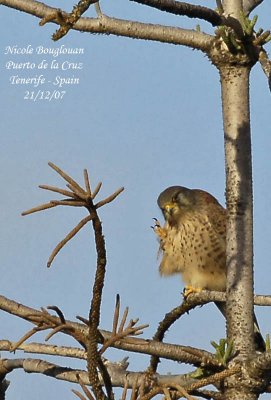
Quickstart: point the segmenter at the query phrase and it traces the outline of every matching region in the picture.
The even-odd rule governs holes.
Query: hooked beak
[[[175,204],[173,203],[168,203],[163,207],[163,211],[166,218],[167,215],[168,217],[172,216],[174,208],[175,208]]]

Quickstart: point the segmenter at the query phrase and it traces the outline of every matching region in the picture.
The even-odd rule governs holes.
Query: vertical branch
[[[240,15],[240,11],[242,10],[243,4],[243,0],[224,0],[223,3],[224,14],[229,15],[232,17],[239,19]]]
[[[228,215],[227,228],[227,269],[228,273],[227,284],[227,326],[229,338],[234,340],[235,348],[247,357],[254,350],[253,329],[253,236],[252,213],[252,175],[251,152],[249,97],[249,82],[250,66],[225,66],[220,69],[222,88],[222,97],[224,124],[225,140],[226,175],[226,195]]]
[[[99,335],[98,328],[100,321],[100,312],[106,267],[106,253],[105,242],[102,230],[102,225],[91,199],[91,204],[88,211],[94,216],[92,221],[94,232],[97,257],[97,264],[94,284],[93,287],[93,293],[89,315],[89,338],[87,360],[90,382],[92,386],[96,399],[103,400],[106,398],[99,380],[97,367],[99,368],[107,391],[108,398],[113,399],[113,395],[111,381],[108,373],[104,365],[98,352],[98,345]]]
[[[6,380],[1,378],[0,385],[0,400],[5,400],[6,396],[6,390],[8,389],[9,385],[9,381]]]

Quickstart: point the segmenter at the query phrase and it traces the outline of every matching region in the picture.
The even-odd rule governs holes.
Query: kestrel
[[[162,276],[168,276],[173,274],[180,273],[188,291],[205,289],[207,290],[226,291],[226,211],[212,195],[202,190],[196,189],[190,189],[179,186],[172,186],[163,191],[159,196],[157,201],[165,219],[165,224],[162,228],[157,220],[155,231],[159,238],[160,246],[163,255],[159,270]],[[258,323],[254,314],[255,338],[255,342],[257,350],[265,351],[265,343],[259,331]],[[225,303],[216,303],[221,312],[225,315]]]

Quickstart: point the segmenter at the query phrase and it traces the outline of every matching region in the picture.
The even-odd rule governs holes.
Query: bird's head
[[[197,201],[197,194],[195,190],[190,189],[180,186],[173,186],[164,190],[159,196],[157,202],[163,214],[166,221],[171,225],[176,224],[181,216],[190,211],[193,211]]]

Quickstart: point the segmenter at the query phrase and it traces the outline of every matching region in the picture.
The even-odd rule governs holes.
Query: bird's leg
[[[163,228],[162,227],[158,219],[154,218],[153,218],[155,222],[155,225],[152,227],[155,233],[159,238],[161,240],[165,239],[167,235],[165,229]]]
[[[186,286],[183,291],[183,295],[184,299],[188,299],[187,298],[190,294],[197,293],[201,292],[202,290],[201,288],[197,288],[190,286]]]

